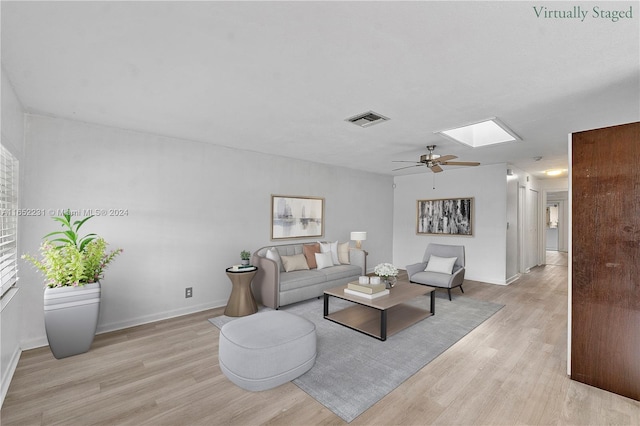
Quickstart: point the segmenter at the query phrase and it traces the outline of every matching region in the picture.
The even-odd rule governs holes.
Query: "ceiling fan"
[[[449,161],[458,158],[454,155],[446,155],[442,156],[433,153],[433,152],[437,145],[430,145],[426,147],[430,154],[423,154],[418,162],[412,161],[402,161],[398,160],[393,162],[415,163],[415,165],[398,168],[391,171],[395,171],[413,167],[426,166],[431,169],[432,172],[437,173],[444,171],[441,166],[445,166],[449,165],[454,166],[478,166],[480,162],[459,162]]]

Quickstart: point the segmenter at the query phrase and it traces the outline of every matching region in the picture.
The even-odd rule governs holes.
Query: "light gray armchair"
[[[464,280],[465,270],[465,253],[464,246],[436,244],[431,243],[427,246],[422,262],[406,266],[407,273],[410,282],[447,289],[449,298],[451,301],[451,289],[457,287],[464,293],[462,286]],[[440,258],[456,258],[451,273],[429,271],[425,271],[432,254]]]

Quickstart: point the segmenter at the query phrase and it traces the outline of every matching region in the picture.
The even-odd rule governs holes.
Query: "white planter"
[[[94,338],[98,321],[100,302],[101,288],[99,282],[76,287],[46,288],[44,294],[44,313],[46,333],[50,348],[55,358],[59,359],[78,354],[84,353],[89,350]]]

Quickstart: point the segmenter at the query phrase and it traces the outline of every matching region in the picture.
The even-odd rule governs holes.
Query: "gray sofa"
[[[252,289],[257,302],[274,309],[283,306],[323,295],[324,290],[358,280],[358,277],[365,274],[365,252],[359,249],[349,248],[349,264],[336,265],[321,269],[298,270],[285,272],[284,268],[275,261],[266,257],[268,249],[275,248],[280,256],[289,256],[303,254],[303,243],[289,244],[263,247],[255,251],[252,256],[252,264],[259,268],[252,282]]]

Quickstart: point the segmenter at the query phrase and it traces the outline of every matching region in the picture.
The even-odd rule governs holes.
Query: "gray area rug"
[[[451,303],[445,294],[438,292],[436,296],[436,314],[390,337],[384,342],[324,319],[322,299],[314,299],[280,308],[285,311],[304,317],[315,323],[317,334],[317,357],[314,367],[292,382],[347,422],[353,420],[451,346],[503,307],[504,305],[481,301],[456,295]],[[349,302],[330,298],[330,312],[349,306]],[[430,297],[425,295],[409,303],[428,310]],[[219,328],[235,317],[220,316],[208,320]]]

